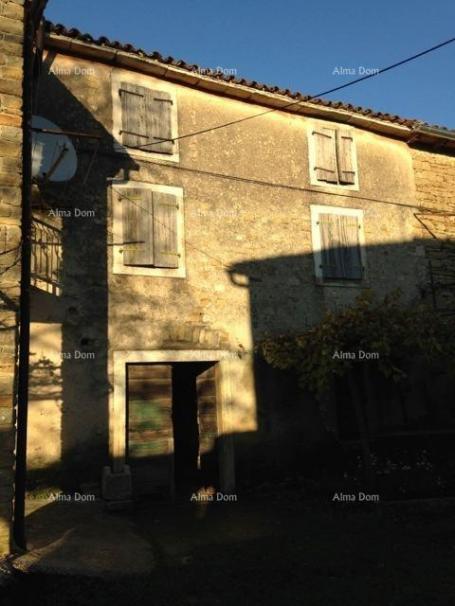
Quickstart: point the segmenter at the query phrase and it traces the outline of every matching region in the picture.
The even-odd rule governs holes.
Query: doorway
[[[217,450],[218,422],[216,387],[216,362],[177,362],[165,364],[156,363],[127,365],[127,425],[126,432],[127,460],[131,468],[134,495],[167,499],[176,496],[186,498],[201,488],[216,488],[218,484],[218,472],[219,462]]]

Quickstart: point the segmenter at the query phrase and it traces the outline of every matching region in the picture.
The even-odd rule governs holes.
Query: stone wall
[[[416,191],[416,196],[419,206],[429,209],[450,211],[455,213],[455,152],[446,152],[442,149],[438,151],[419,149],[412,149],[413,164],[415,173]]]
[[[0,555],[10,552],[10,533],[12,513],[14,453],[15,443],[15,426],[14,415],[16,395],[17,311],[19,299],[20,267],[20,233],[22,169],[22,87],[23,65],[23,0],[0,0],[0,7],[0,513]]]
[[[444,150],[412,149],[416,188],[416,198],[421,210],[419,216],[421,224],[421,237],[425,240],[427,257],[431,267],[431,281],[428,288],[437,309],[448,311],[455,311],[455,289],[452,285],[454,281],[455,271],[455,152],[449,152]]]
[[[78,151],[78,170],[71,182],[41,188],[44,201],[56,208],[75,208],[94,211],[94,217],[62,217],[63,269],[61,296],[51,298],[36,292],[32,304],[32,335],[31,364],[41,372],[44,362],[62,357],[55,372],[62,382],[52,388],[31,380],[30,436],[50,430],[60,438],[60,449],[30,444],[29,467],[76,465],[91,464],[96,480],[101,464],[108,462],[109,406],[115,378],[112,365],[113,351],[219,348],[246,353],[239,364],[239,374],[232,378],[233,392],[231,433],[251,436],[260,429],[257,377],[249,354],[259,339],[269,333],[299,331],[320,318],[325,309],[348,304],[368,285],[380,296],[400,286],[407,300],[419,299],[422,261],[417,218],[413,169],[410,150],[405,143],[355,128],[361,189],[349,192],[332,186],[310,186],[308,157],[308,133],[312,123],[308,118],[279,112],[230,128],[179,141],[180,162],[173,164],[152,156],[149,160],[114,152],[112,76],[115,67],[50,51],[45,59],[37,111],[63,128],[99,134],[102,138],[92,170],[89,163],[95,144],[87,140],[75,141]],[[112,179],[179,187],[183,189],[186,251],[186,278],[138,276],[113,273],[113,252]],[[322,204],[363,210],[369,283],[353,287],[316,286],[312,254],[310,204]],[[260,112],[263,108],[168,82],[164,84],[176,93],[179,133],[186,133]],[[52,344],[45,344],[42,339],[43,323],[57,334]],[[95,354],[94,359],[76,359],[69,354],[82,349]],[[164,83],[150,76],[150,88]]]

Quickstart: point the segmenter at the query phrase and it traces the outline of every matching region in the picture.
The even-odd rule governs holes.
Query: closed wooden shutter
[[[121,191],[119,195],[122,208],[123,240],[123,262],[126,265],[137,266],[152,266],[154,262],[153,229],[153,200],[151,190],[135,188],[129,188]]]
[[[347,184],[355,184],[355,172],[353,164],[353,138],[351,132],[344,130],[339,130],[337,134],[338,138],[338,143],[337,147],[338,157],[339,179],[340,183]]]
[[[197,411],[199,431],[199,462],[201,474],[201,479],[204,485],[215,484],[218,473],[217,441],[218,431],[215,366],[213,366],[198,374],[196,381],[197,397]]]
[[[170,194],[158,192],[153,192],[153,218],[154,261],[155,267],[172,268],[178,268],[179,264],[178,241],[178,233],[177,214],[179,210],[178,202],[176,196]]]
[[[321,128],[313,131],[314,144],[315,148],[315,164],[314,168],[317,180],[333,183],[338,183],[336,146],[336,131],[328,128]]]
[[[363,273],[360,250],[359,237],[359,230],[360,228],[358,218],[354,216],[331,214],[319,214],[319,223],[321,239],[321,247],[322,267],[323,277],[327,279],[348,279],[357,280],[362,279]]]
[[[122,83],[119,91],[121,99],[122,115],[122,126],[121,130],[122,144],[129,147],[137,148],[148,143],[150,138],[147,126],[147,117],[146,98],[151,91],[143,87],[129,83]]]
[[[134,364],[128,366],[128,426],[127,430],[128,460],[131,467],[134,494],[172,493],[174,481],[173,474],[173,455],[174,451],[172,417],[172,367],[168,364]]]
[[[171,95],[167,92],[152,90],[147,92],[147,130],[152,144],[147,149],[152,151],[169,154],[173,154],[175,145],[172,139],[172,107],[173,101]]]
[[[360,280],[363,276],[363,269],[361,257],[359,237],[360,225],[358,218],[354,216],[340,216],[340,228],[343,246],[342,248],[343,252],[344,266],[345,275],[347,279]]]
[[[339,244],[336,220],[336,215],[324,214],[320,214],[318,223],[319,223],[321,242],[321,249],[322,269],[323,277],[328,279],[341,277],[341,269],[338,260],[337,248]]]
[[[215,370],[215,365],[211,367],[198,375],[196,381],[197,389],[198,415],[200,450],[202,454],[212,451],[214,447],[218,429],[217,418],[216,395]]]

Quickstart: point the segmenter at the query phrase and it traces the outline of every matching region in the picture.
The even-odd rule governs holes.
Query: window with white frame
[[[117,184],[113,186],[113,197],[114,273],[181,277],[185,277],[184,250],[183,195],[181,188],[142,183],[129,182],[121,185]]]
[[[122,72],[114,72],[112,80],[113,104],[113,129],[117,150],[130,153],[135,156],[149,157],[152,155],[175,161],[178,160],[177,121],[176,96],[174,90],[165,83],[157,82],[144,75],[138,74],[126,74]]]
[[[358,177],[355,144],[352,131],[348,129],[318,125],[311,128],[310,135],[310,180],[312,184],[321,184],[338,185],[353,189],[358,188]]]
[[[366,278],[366,260],[362,210],[318,205],[311,205],[312,240],[315,271],[315,275],[318,282],[323,283],[358,283]]]

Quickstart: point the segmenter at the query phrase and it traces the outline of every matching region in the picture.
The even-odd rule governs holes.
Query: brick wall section
[[[0,0],[0,293],[1,297],[0,302],[0,556],[10,552],[10,533],[12,513],[15,430],[14,424],[17,327],[16,309],[19,299],[20,261],[20,238],[22,138],[22,88],[23,66],[23,0]]]
[[[419,206],[425,209],[420,218],[422,223],[421,236],[426,242],[426,251],[432,267],[435,297],[437,307],[441,309],[455,309],[455,289],[451,285],[455,271],[455,152],[448,153],[442,150],[438,152],[413,149],[412,153],[416,187],[416,195]]]
[[[412,151],[415,174],[417,200],[422,207],[438,209],[442,208],[455,213],[455,156],[454,152],[450,155],[443,152],[437,153],[436,152],[413,149]]]

